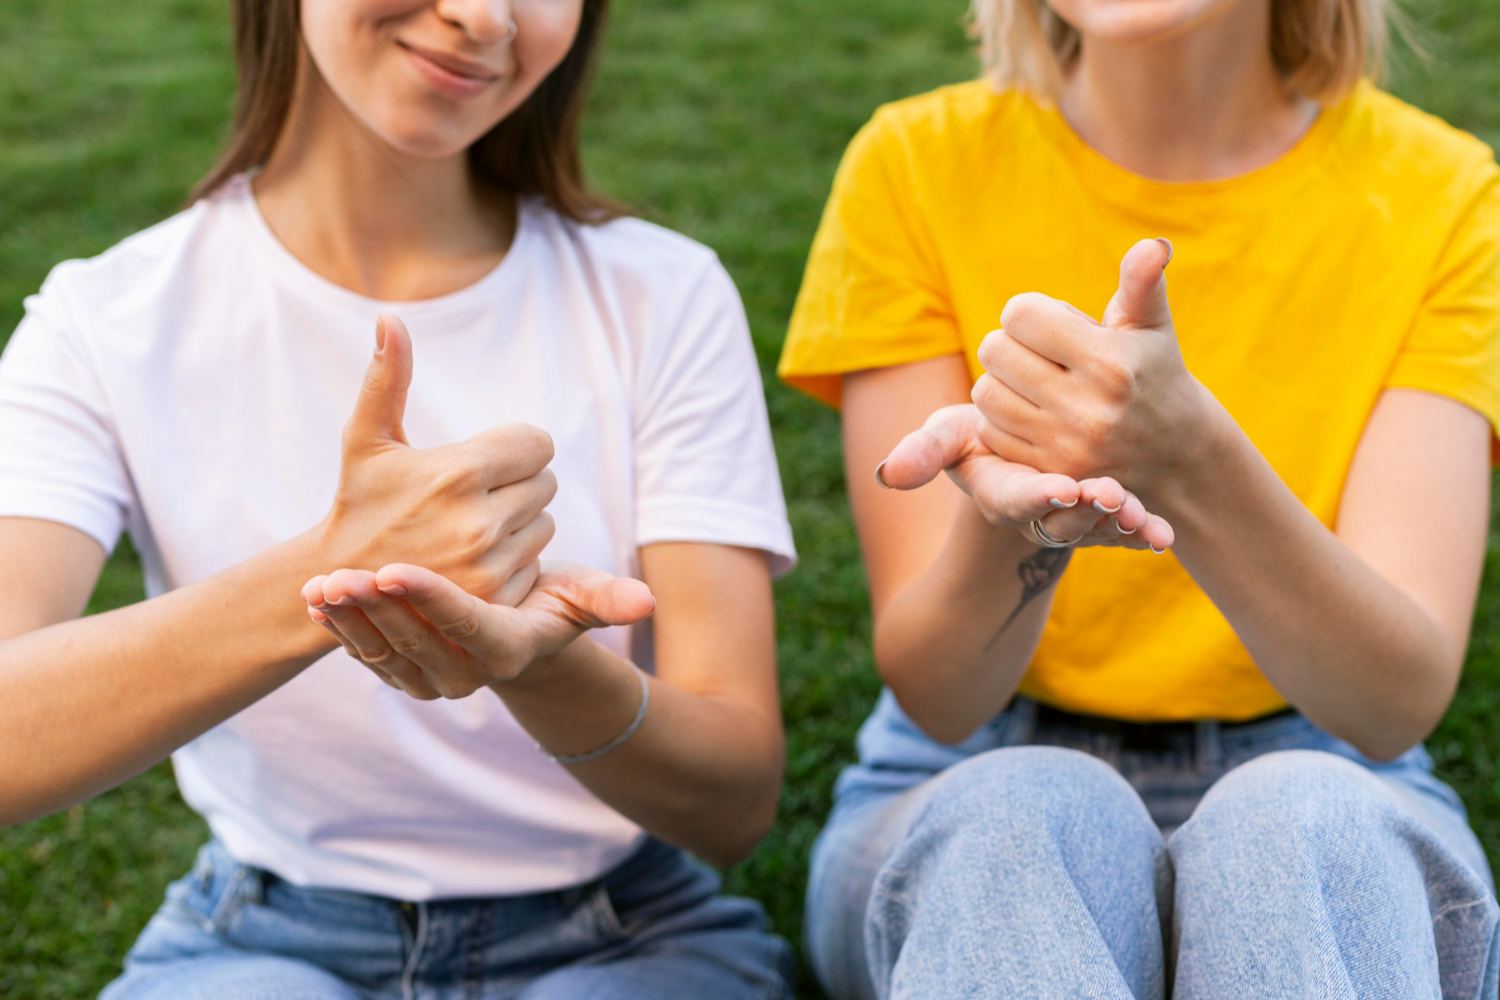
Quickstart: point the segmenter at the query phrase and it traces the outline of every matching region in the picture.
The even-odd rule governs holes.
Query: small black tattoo
[[[1018,572],[1022,585],[1022,593],[1018,604],[992,637],[986,648],[992,646],[1031,602],[1047,590],[1063,573],[1072,555],[1073,548],[1043,548],[1019,563]]]

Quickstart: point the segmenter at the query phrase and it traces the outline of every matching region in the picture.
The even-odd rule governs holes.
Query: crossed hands
[[[1166,241],[1144,240],[1129,249],[1122,262],[1119,287],[1099,323],[1067,303],[1033,292],[1011,298],[1001,316],[1002,328],[986,336],[978,355],[987,372],[974,385],[971,404],[946,406],[897,444],[876,472],[880,484],[896,489],[915,489],[945,470],[990,523],[1019,530],[1035,543],[1034,522],[1058,542],[1166,551],[1175,541],[1171,524],[1147,509],[1123,481],[1150,497],[1160,496],[1188,458],[1184,443],[1205,417],[1210,396],[1185,368],[1170,314],[1163,271],[1172,256]]]
[[[333,634],[345,651],[389,685],[422,700],[466,697],[482,687],[515,681],[536,663],[559,652],[590,628],[636,623],[654,612],[654,598],[643,582],[577,566],[542,566],[538,556],[554,535],[553,519],[544,510],[556,493],[556,480],[548,467],[554,452],[546,432],[522,423],[496,427],[463,442],[430,449],[410,448],[402,425],[412,374],[411,337],[399,319],[383,315],[377,323],[377,348],[344,435],[340,483],[332,509],[317,531],[332,565],[383,567],[376,571],[345,568],[311,578],[301,591],[310,618]]]

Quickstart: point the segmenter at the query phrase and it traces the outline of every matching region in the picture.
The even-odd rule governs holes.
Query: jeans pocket
[[[205,931],[221,937],[231,925],[255,888],[255,873],[245,866],[232,862],[222,850],[216,850],[210,845],[201,850],[191,872],[167,886],[165,910],[187,919]]]

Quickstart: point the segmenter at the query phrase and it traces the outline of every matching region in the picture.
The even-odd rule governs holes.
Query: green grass
[[[619,0],[609,50],[588,127],[589,162],[603,188],[718,249],[744,294],[763,367],[769,376],[822,202],[843,145],[878,103],[973,74],[960,23],[963,0],[922,4],[904,0],[763,0],[733,4],[708,0]],[[226,4],[204,0],[74,1],[0,6],[0,241],[0,332],[14,329],[22,303],[56,261],[94,253],[170,213],[214,156],[232,100]],[[831,784],[877,688],[869,658],[864,584],[845,504],[835,419],[767,378],[767,391],[803,566],[777,587],[790,766],[780,823],[753,858],[729,875],[730,888],[763,899],[780,931],[796,940],[808,849],[828,807]],[[94,802],[0,835],[0,998],[71,998],[91,995],[109,979],[169,880],[185,870],[204,827],[179,801],[165,764]],[[1500,8],[1454,0],[1429,0],[1412,12],[1430,62],[1401,61],[1397,92],[1500,146]],[[1453,711],[1431,744],[1445,775],[1463,793],[1491,856],[1500,858],[1500,730],[1500,545],[1493,544],[1466,679]],[[127,548],[112,559],[92,606],[97,611],[139,598],[139,570]]]

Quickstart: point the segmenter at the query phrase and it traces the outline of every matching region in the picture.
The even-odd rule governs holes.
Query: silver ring
[[[1044,547],[1054,549],[1071,547],[1075,542],[1057,539],[1049,534],[1038,519],[1031,521],[1029,526],[1035,541]]]

